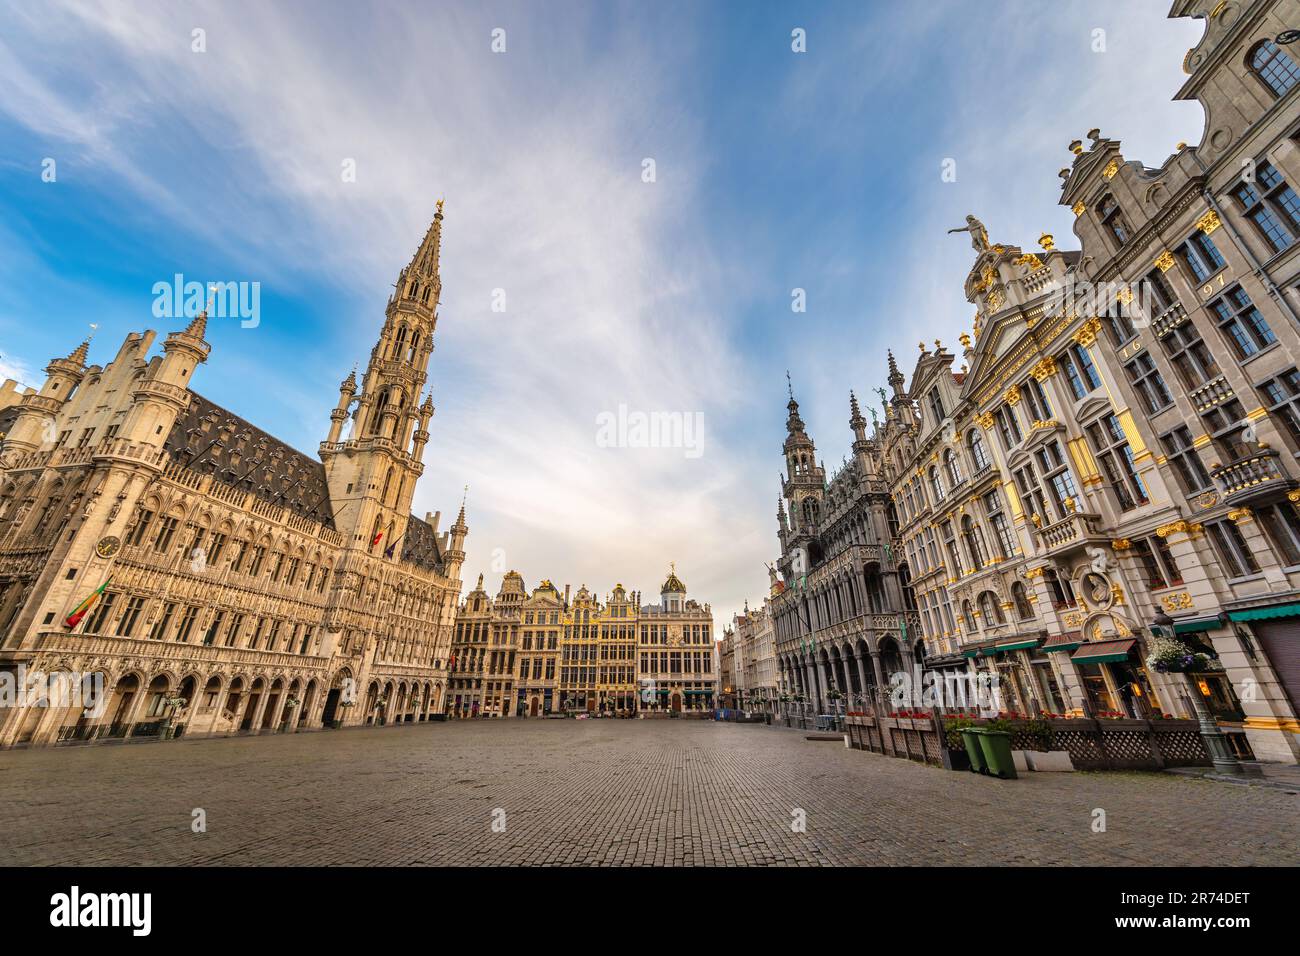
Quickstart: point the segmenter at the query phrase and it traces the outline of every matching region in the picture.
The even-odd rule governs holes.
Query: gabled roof
[[[403,541],[402,560],[428,570],[442,572],[443,562],[437,538],[431,525],[412,514],[408,521]]]
[[[164,446],[174,462],[197,473],[211,475],[214,480],[229,487],[252,493],[266,503],[287,508],[295,514],[333,527],[332,505],[329,498],[323,465],[314,457],[302,453],[257,428],[239,416],[192,391],[188,408],[178,416]]]

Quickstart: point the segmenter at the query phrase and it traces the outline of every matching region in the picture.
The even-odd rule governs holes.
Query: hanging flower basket
[[[1203,653],[1193,651],[1187,644],[1174,638],[1166,637],[1157,637],[1150,642],[1150,652],[1146,660],[1146,667],[1161,673],[1184,673],[1202,671],[1222,670],[1222,666],[1218,661]]]

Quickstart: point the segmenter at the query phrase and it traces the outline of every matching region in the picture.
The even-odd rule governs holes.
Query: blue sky
[[[305,451],[325,437],[339,382],[373,345],[389,290],[444,196],[443,299],[430,376],[437,411],[415,510],[454,511],[469,484],[467,587],[481,570],[493,589],[506,569],[608,592],[616,582],[654,594],[670,562],[720,621],[765,592],[764,562],[773,559],[787,367],[817,448],[832,469],[849,450],[848,389],[866,401],[884,380],[887,346],[910,368],[918,339],[954,342],[975,312],[962,296],[970,243],[945,231],[978,214],[996,241],[1032,246],[1043,229],[1071,248],[1071,213],[1055,204],[1067,143],[1095,126],[1152,167],[1203,132],[1199,105],[1170,102],[1202,24],[1167,20],[1168,2],[971,3],[247,3],[0,3],[0,374],[35,386],[49,357],[66,353],[97,322],[91,361],[107,363],[128,330],[177,326],[152,316],[153,284],[180,272],[195,280],[260,282],[261,324],[210,323],[211,358],[194,388]],[[596,417],[619,407],[702,415],[702,452],[598,446]],[[807,53],[791,52],[792,29],[806,30]],[[791,312],[792,289],[806,289],[807,312]],[[492,30],[505,29],[506,52],[492,53]],[[57,181],[42,182],[44,159],[56,160]],[[506,312],[491,311],[494,289],[506,291]],[[655,182],[642,181],[643,159],[655,160]],[[193,51],[193,29],[205,30],[206,52]],[[947,158],[956,160],[956,182],[940,178]],[[355,160],[356,182],[341,177],[345,161]]]

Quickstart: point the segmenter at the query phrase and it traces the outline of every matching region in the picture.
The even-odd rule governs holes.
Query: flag
[[[395,542],[387,547],[384,552],[384,556],[387,558],[391,558],[394,556]]]
[[[370,548],[372,549],[379,543],[383,536],[384,533],[381,529],[373,538],[370,544]]]
[[[83,600],[64,621],[64,625],[70,629],[75,629],[103,593],[111,579],[111,577]]]

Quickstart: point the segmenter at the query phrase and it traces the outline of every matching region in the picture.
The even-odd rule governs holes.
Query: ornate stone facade
[[[149,355],[155,332],[131,333],[107,366],[87,365],[88,342],[49,364],[45,385],[1,409],[0,482],[0,669],[13,681],[21,671],[72,671],[105,675],[108,697],[103,713],[87,716],[80,707],[19,707],[0,712],[0,746],[142,735],[251,733],[424,718],[441,710],[467,530],[463,508],[449,531],[438,531],[438,516],[415,517],[409,511],[429,435],[432,402],[418,403],[427,375],[441,286],[438,268],[442,204],[411,263],[401,271],[359,392],[354,373],[344,380],[318,460],[287,446],[192,390],[194,374],[209,358],[205,312],[164,339],[161,355]],[[85,615],[70,617],[79,603],[100,591]]]
[[[777,516],[781,556],[773,573],[771,605],[781,686],[826,710],[835,693],[846,695],[850,702],[872,699],[921,647],[918,622],[905,569],[899,566],[895,509],[882,473],[876,440],[867,437],[867,423],[851,393],[849,425],[853,433],[852,456],[828,483],[791,392],[784,449],[785,467]]]
[[[448,708],[453,717],[535,717],[576,712],[626,715],[669,712],[704,713],[711,709],[717,697],[718,672],[714,658],[711,608],[687,598],[685,587],[674,571],[663,584],[659,605],[640,605],[640,592],[629,592],[619,583],[603,602],[583,585],[573,596],[567,584],[563,596],[545,579],[529,594],[519,573],[507,572],[495,600],[482,589],[482,577],[460,606],[454,637]]]
[[[976,310],[973,341],[964,335],[959,372],[954,353],[923,347],[907,387],[892,358],[887,422],[877,433],[884,476],[898,508],[903,554],[920,603],[930,666],[996,670],[1009,708],[1191,715],[1187,694],[1199,691],[1243,757],[1293,761],[1300,749],[1300,514],[1300,320],[1300,204],[1291,185],[1300,180],[1300,64],[1270,39],[1300,19],[1300,3],[1179,1],[1172,15],[1204,18],[1206,36],[1189,54],[1180,99],[1198,99],[1207,112],[1202,143],[1181,147],[1156,168],[1123,157],[1120,144],[1093,130],[1062,172],[1061,204],[1073,210],[1080,251],[1061,251],[1045,236],[1040,254],[997,243],[978,250],[964,290]],[[1155,622],[1221,666],[1185,678],[1146,667]]]

